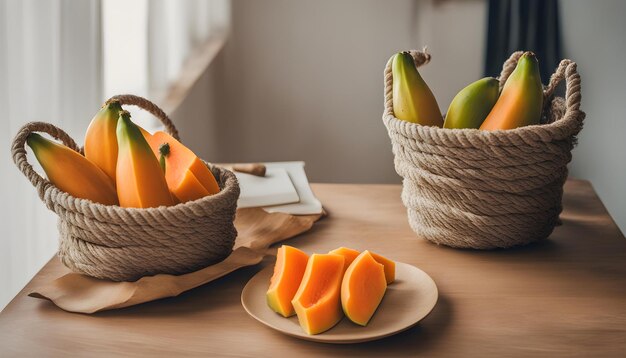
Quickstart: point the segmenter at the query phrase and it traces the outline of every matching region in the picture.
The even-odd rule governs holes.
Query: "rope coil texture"
[[[402,201],[407,208],[409,224],[418,236],[436,243],[458,248],[490,249],[516,246],[547,238],[558,223],[562,205],[563,185],[568,175],[567,164],[572,160],[571,151],[576,143],[576,136],[582,129],[585,113],[580,111],[581,91],[580,79],[575,62],[566,59],[561,62],[544,90],[544,107],[541,125],[528,126],[506,131],[483,131],[475,129],[448,129],[414,124],[395,118],[393,112],[391,58],[385,68],[385,108],[383,120],[391,140],[396,172],[403,178]],[[501,88],[514,69],[523,52],[514,52],[504,64],[499,78]],[[410,51],[417,67],[427,64],[432,57],[426,52]],[[555,97],[554,92],[559,83],[564,80],[566,85],[565,98]]]
[[[45,132],[75,151],[83,152],[66,132],[51,124],[42,122],[32,122],[22,126],[12,143],[12,156],[16,165],[35,187],[39,196],[48,208],[57,214],[60,239],[58,254],[63,264],[74,271],[98,278],[116,281],[133,281],[147,275],[166,274],[181,274],[194,271],[222,260],[231,253],[237,234],[234,224],[236,205],[240,191],[236,176],[228,170],[208,164],[221,189],[219,193],[193,201],[167,207],[140,209],[98,204],[88,200],[74,197],[58,188],[37,173],[28,162],[25,147],[27,136],[33,132]],[[131,95],[114,96],[124,105],[136,105],[156,115],[163,123],[168,133],[178,139],[178,132],[169,118],[158,106],[143,98]]]

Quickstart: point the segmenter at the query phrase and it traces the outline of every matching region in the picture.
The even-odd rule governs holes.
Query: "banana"
[[[444,123],[444,128],[479,128],[491,110],[498,99],[499,93],[499,81],[491,77],[486,77],[472,83],[461,90],[453,99],[448,109]]]
[[[174,201],[171,195],[162,169],[157,159],[139,127],[131,121],[130,113],[126,111],[121,111],[118,121],[116,130],[118,146],[118,155],[116,172],[117,184],[117,193],[121,207],[147,208],[173,205]]]
[[[63,145],[47,139],[36,133],[31,133],[27,139],[27,144],[33,151],[37,159],[47,176],[49,181],[62,190],[77,198],[88,199],[95,202],[107,205],[114,205],[118,203],[116,191],[112,181],[100,168],[77,152]]]
[[[407,52],[400,52],[393,57],[392,62],[393,90],[393,110],[396,118],[421,125],[442,127],[443,123],[443,119],[437,102],[432,92],[420,75],[416,67],[412,56]]]
[[[87,130],[85,140],[84,147],[85,157],[101,168],[111,179],[115,183],[115,176],[118,151],[118,147],[116,133],[117,122],[122,108],[119,101],[113,100],[105,103],[99,111],[93,118]]]
[[[539,124],[540,120],[543,103],[543,92],[538,63],[536,56],[531,52],[525,52],[519,60],[515,69],[507,80],[504,86],[500,97],[483,123],[480,127],[481,130],[498,130],[511,129],[524,126]]]

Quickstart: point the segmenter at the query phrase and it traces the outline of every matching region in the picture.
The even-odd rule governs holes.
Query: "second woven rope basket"
[[[544,107],[541,124],[503,131],[483,131],[475,129],[447,129],[414,124],[394,118],[393,110],[391,60],[387,63],[384,74],[385,84],[385,108],[383,120],[391,140],[396,171],[403,179],[402,199],[407,209],[410,226],[418,236],[438,244],[461,248],[487,249],[512,247],[547,238],[558,223],[562,205],[563,185],[568,175],[567,164],[572,160],[571,151],[582,128],[585,115],[580,109],[580,79],[575,62],[563,59],[544,90]],[[501,88],[514,69],[523,52],[515,52],[504,64],[499,80]],[[410,51],[417,67],[427,64],[431,58],[426,52]],[[566,84],[565,98],[554,97],[554,90],[563,79]]]
[[[231,253],[237,233],[233,224],[240,190],[235,175],[228,170],[208,164],[221,189],[219,193],[196,200],[168,207],[149,208],[145,209],[125,208],[115,205],[104,205],[72,196],[62,191],[38,174],[28,162],[25,147],[27,136],[33,132],[44,132],[61,141],[70,148],[78,152],[83,152],[68,134],[52,124],[40,122],[31,122],[22,127],[15,137],[12,147],[13,160],[22,173],[31,181],[45,205],[59,216],[58,226],[60,234],[58,255],[63,264],[73,271],[102,279],[117,281],[133,281],[145,276],[160,274],[183,274],[197,270],[222,260]],[[178,140],[178,132],[169,118],[158,106],[143,98],[131,95],[114,96],[123,105],[136,105],[148,111],[161,120],[169,134]]]

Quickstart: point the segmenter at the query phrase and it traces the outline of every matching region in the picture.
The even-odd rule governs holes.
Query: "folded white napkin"
[[[304,169],[305,163],[301,161],[293,162],[276,162],[264,163],[267,169],[266,177],[258,177],[248,174],[235,172],[240,182],[241,194],[238,203],[238,207],[262,207],[269,212],[281,212],[296,215],[306,215],[319,214],[323,212],[321,202],[316,198],[311,189]]]

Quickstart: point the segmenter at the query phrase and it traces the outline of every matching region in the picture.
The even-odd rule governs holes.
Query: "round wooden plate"
[[[396,281],[389,285],[381,303],[368,325],[364,327],[354,324],[345,317],[334,327],[327,331],[317,335],[308,335],[300,327],[296,316],[285,318],[271,310],[266,303],[266,294],[273,271],[273,266],[267,267],[258,273],[247,283],[242,292],[241,300],[243,306],[249,315],[265,325],[287,335],[310,341],[341,344],[363,342],[384,338],[403,331],[413,326],[429,314],[437,302],[438,294],[437,287],[432,278],[423,271],[411,265],[397,262],[396,267]]]

